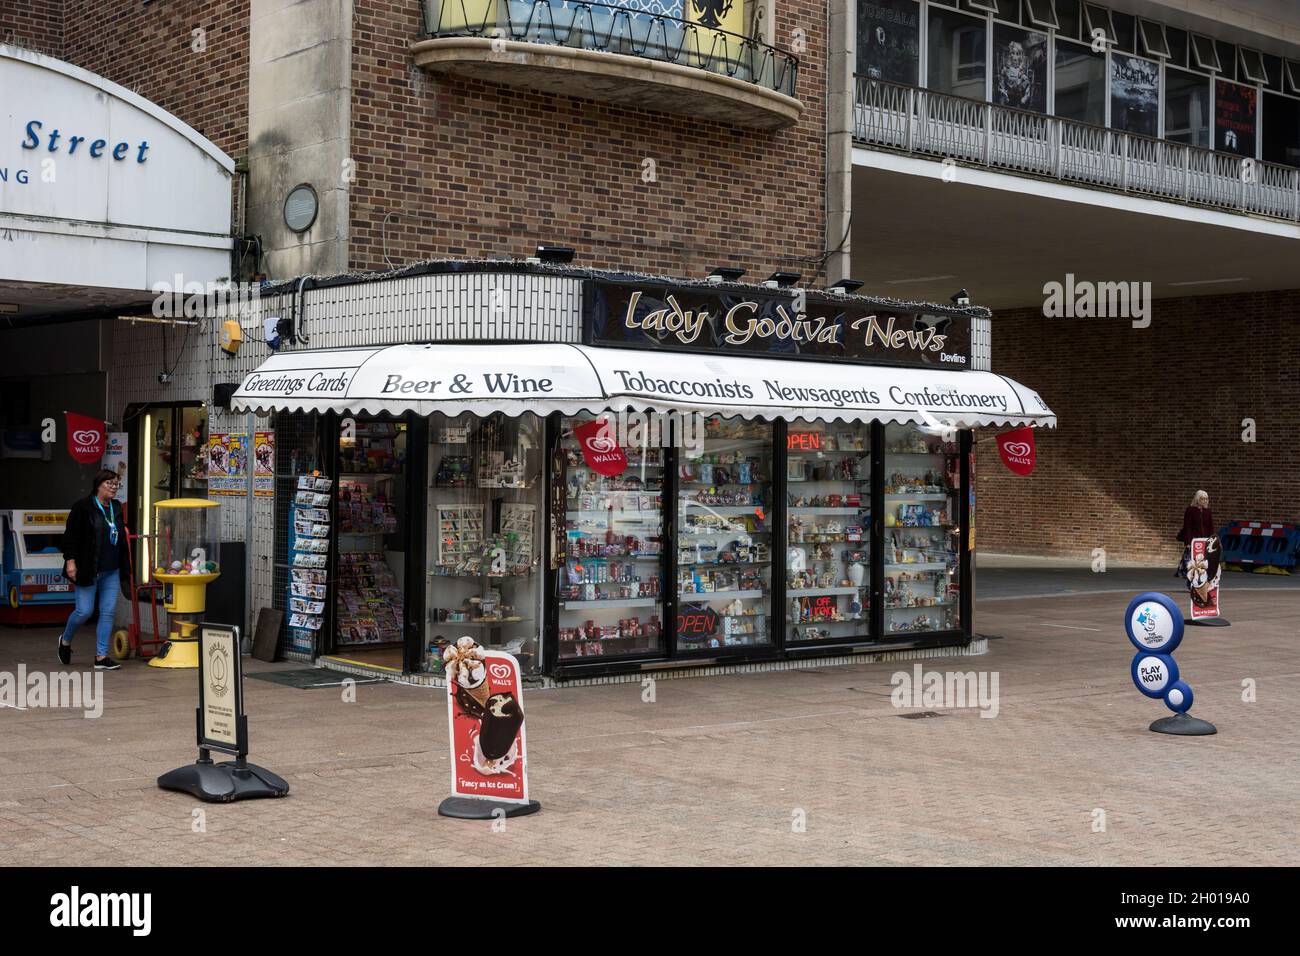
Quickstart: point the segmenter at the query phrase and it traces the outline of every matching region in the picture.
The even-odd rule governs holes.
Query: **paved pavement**
[[[998,715],[928,707],[938,718],[902,719],[890,701],[890,676],[914,665],[890,663],[660,681],[649,704],[639,683],[534,691],[526,697],[532,790],[545,809],[493,833],[490,823],[440,819],[434,809],[447,792],[446,717],[441,692],[391,684],[358,686],[356,703],[345,703],[338,688],[303,690],[247,679],[253,759],[291,781],[288,799],[213,805],[155,788],[157,774],[193,760],[194,673],[149,669],[136,662],[108,675],[103,717],[50,709],[0,709],[0,863],[135,865],[176,864],[1099,864],[1300,864],[1295,782],[1300,776],[1300,729],[1294,716],[1300,693],[1300,592],[1279,587],[1225,593],[1233,628],[1190,630],[1177,658],[1196,695],[1195,713],[1218,724],[1217,737],[1175,739],[1145,730],[1164,705],[1139,696],[1128,679],[1131,651],[1119,624],[1128,595],[1113,593],[980,601],[978,630],[998,636],[985,657],[923,661],[925,670],[997,673]],[[53,666],[54,631],[0,630],[0,671]],[[1245,679],[1256,681],[1257,701],[1242,701]],[[85,667],[89,632],[79,640],[77,667]],[[249,662],[249,669],[300,667]]]

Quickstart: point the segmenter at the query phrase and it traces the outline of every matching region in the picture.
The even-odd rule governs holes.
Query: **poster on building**
[[[1256,144],[1257,100],[1257,90],[1252,87],[1218,79],[1215,85],[1215,149],[1244,157],[1254,157]]]
[[[857,71],[859,75],[901,84],[916,85],[918,80],[919,48],[919,4],[914,0],[858,0],[857,47]]]
[[[124,504],[127,500],[127,479],[129,436],[127,432],[111,432],[107,434],[105,449],[100,468],[113,472],[117,476],[119,483],[115,497]]]
[[[249,452],[248,435],[244,433],[213,433],[209,435],[208,496],[238,496],[247,494],[247,472]]]
[[[1193,620],[1219,616],[1219,588],[1221,573],[1221,547],[1217,536],[1192,539],[1186,574],[1189,591],[1190,615]]]
[[[448,708],[452,796],[484,799],[525,804],[529,803],[526,764],[526,742],[522,701],[522,683],[517,660],[508,653],[484,649],[472,637],[464,636],[443,651],[448,690]]]
[[[993,39],[993,80],[994,102],[998,105],[1039,112],[1047,112],[1047,34],[995,23]]]
[[[254,497],[274,497],[275,451],[275,432],[262,431],[254,433]]]
[[[1155,138],[1158,132],[1160,68],[1157,62],[1112,52],[1111,63],[1111,126],[1116,129]]]

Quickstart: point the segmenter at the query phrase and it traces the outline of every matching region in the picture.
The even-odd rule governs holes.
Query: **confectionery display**
[[[959,566],[960,530],[954,517],[959,514],[960,458],[956,444],[928,434],[914,426],[886,426],[884,572],[885,635],[946,630],[959,627]]]
[[[628,449],[628,468],[614,476],[600,474],[586,464],[573,429],[593,420],[588,416],[564,419],[561,448],[564,458],[564,561],[558,575],[559,633],[560,658],[657,653],[663,652],[661,557],[663,450],[657,447]]]
[[[767,515],[770,500],[772,473],[772,427],[766,423],[717,416],[706,419],[701,453],[694,457],[685,450],[679,451],[677,518],[678,609],[676,634],[679,649],[686,651],[769,643],[769,601],[772,566],[772,534]]]
[[[795,642],[847,639],[870,634],[871,426],[796,421],[789,424],[787,434],[786,560],[785,564],[788,640]]]

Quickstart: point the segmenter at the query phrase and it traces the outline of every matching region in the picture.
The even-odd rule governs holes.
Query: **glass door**
[[[676,646],[678,653],[771,644],[769,624],[773,539],[768,510],[771,504],[773,448],[773,428],[769,424],[715,416],[705,420],[703,440],[697,449],[679,451],[676,544],[677,593]]]
[[[154,508],[159,501],[180,497],[206,498],[208,494],[209,439],[206,407],[200,404],[145,406],[136,416],[140,426],[131,454],[138,455],[139,467],[127,469],[136,488],[128,519],[133,534],[148,535],[153,532]],[[137,543],[135,555],[138,581],[145,584],[149,576],[148,562]]]
[[[562,419],[560,447],[564,458],[566,556],[557,576],[559,661],[593,657],[664,656],[665,648],[662,572],[663,496],[665,472],[665,451],[657,446],[626,450],[627,469],[612,475],[603,474],[586,461],[575,430],[596,422],[594,415]]]
[[[851,640],[870,638],[871,577],[871,424],[833,424],[795,420],[788,425],[786,469],[786,562],[787,640],[792,643]]]
[[[885,434],[884,541],[884,638],[905,634],[957,630],[960,626],[960,525],[961,457],[957,441],[947,442],[914,425],[887,425]]]

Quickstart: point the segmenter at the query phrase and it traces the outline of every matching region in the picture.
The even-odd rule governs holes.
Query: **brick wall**
[[[174,0],[145,4],[138,0],[60,0],[64,15],[62,59],[95,72],[143,96],[177,116],[236,159],[247,155],[249,0]],[[195,50],[195,29],[201,29],[203,50]],[[39,0],[17,0],[21,4]]]
[[[1173,538],[1196,489],[1208,491],[1217,526],[1233,520],[1300,520],[1300,329],[1294,320],[1300,309],[1299,290],[1156,301],[1150,328],[1136,329],[1121,319],[1046,319],[1036,312],[1001,313],[993,319],[993,368],[1037,390],[1059,416],[1059,428],[1036,432],[1039,459],[1034,475],[1020,479],[1004,469],[992,440],[979,446],[977,543],[983,551],[1088,556],[1095,547],[1104,547],[1109,558],[1175,563],[1182,548]],[[1256,421],[1256,442],[1242,442],[1244,418]]]
[[[807,34],[807,49],[800,53],[799,97],[806,111],[795,129],[771,133],[422,72],[412,66],[408,46],[421,30],[420,3],[403,0],[356,0],[353,65],[353,148],[358,177],[352,191],[350,262],[357,269],[385,269],[385,253],[394,266],[438,256],[524,255],[542,241],[577,247],[580,264],[699,276],[718,264],[736,263],[763,277],[779,266],[813,276],[817,266],[792,260],[820,258],[823,248],[825,8],[809,0],[783,0],[777,11],[776,45],[788,48],[796,26]],[[642,181],[645,159],[654,160],[657,182]]]
[[[53,56],[61,57],[63,45],[63,14],[64,0],[3,0],[0,4],[0,42],[13,44]]]

